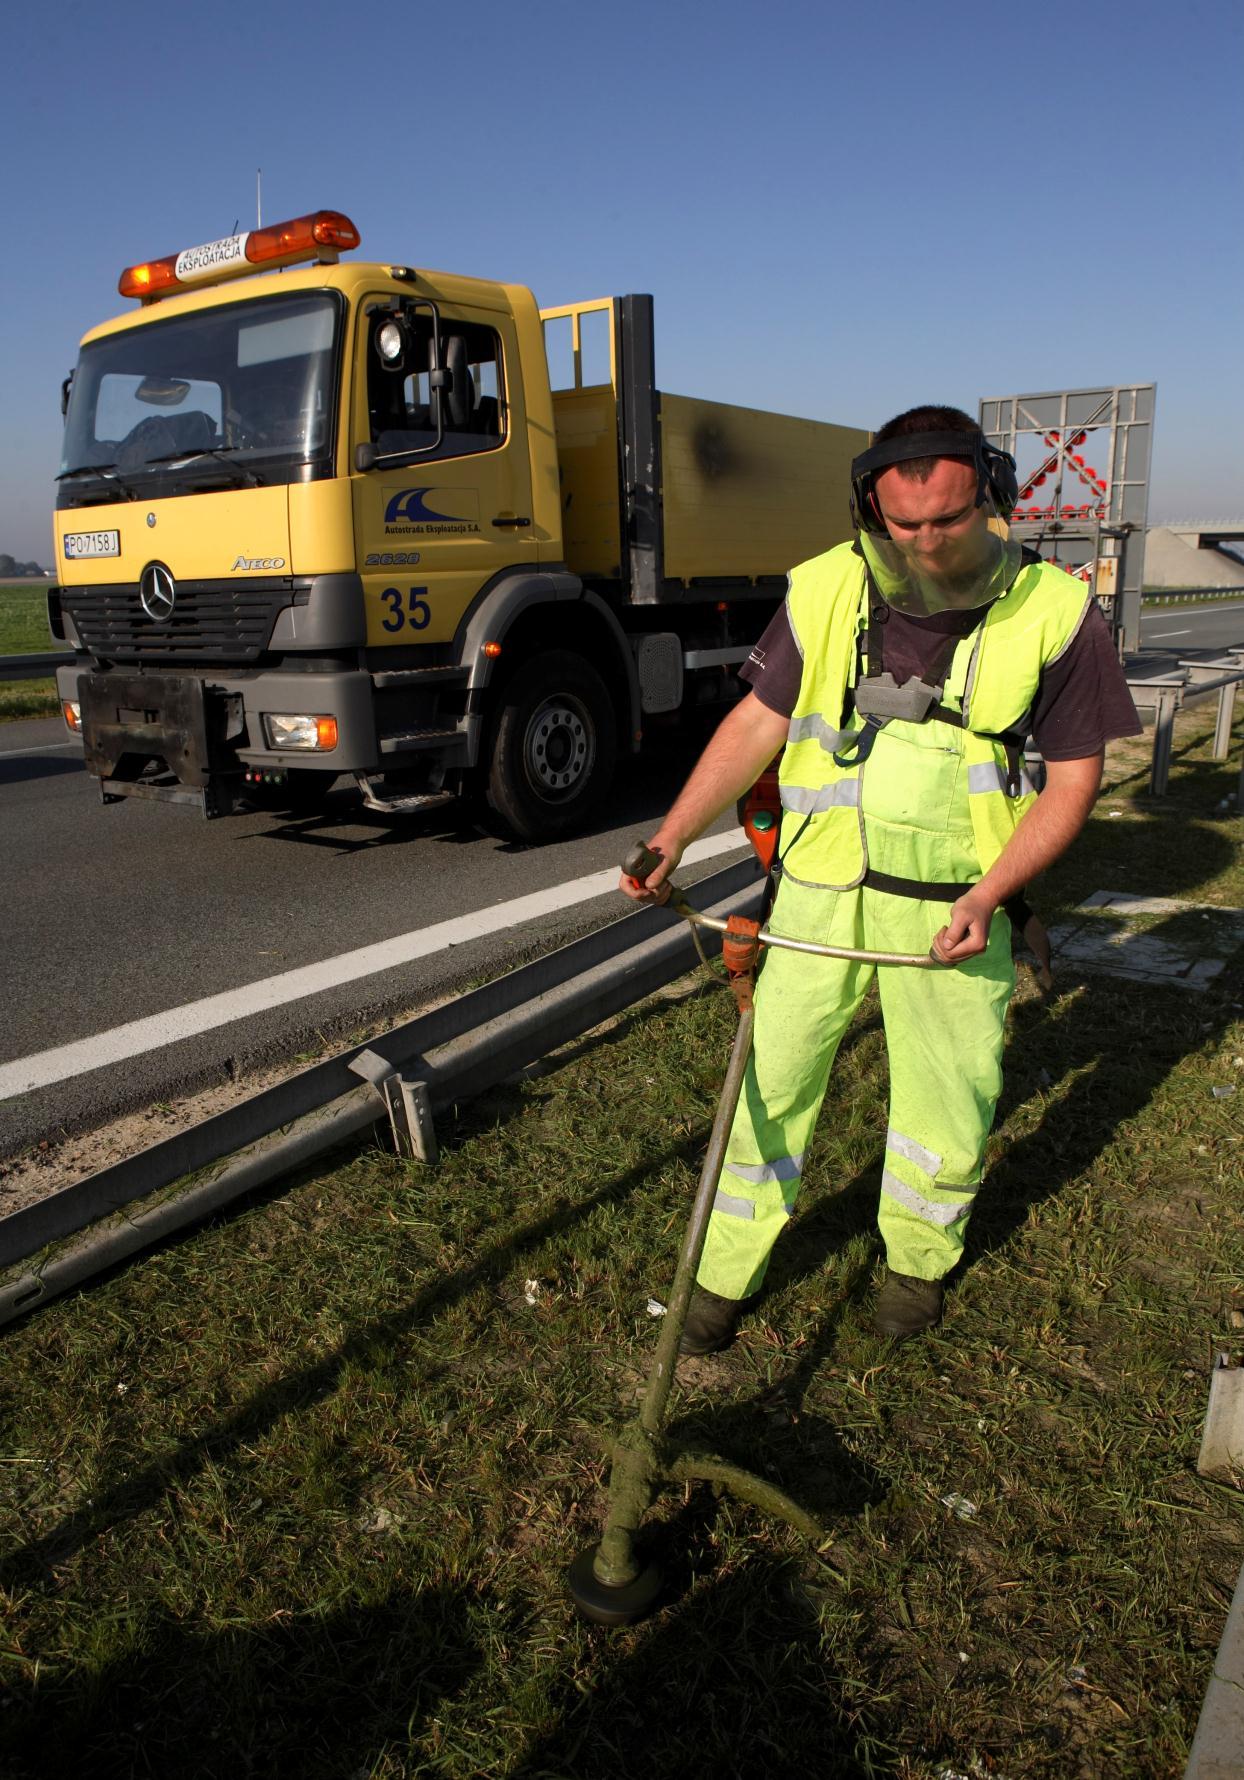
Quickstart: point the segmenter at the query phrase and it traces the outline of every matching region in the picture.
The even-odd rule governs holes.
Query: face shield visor
[[[985,606],[1006,591],[1021,567],[1021,545],[1009,536],[1007,518],[1014,502],[1014,464],[1010,456],[991,447],[979,434],[914,434],[873,447],[852,463],[853,505],[860,545],[878,592],[892,608],[912,618]],[[926,481],[900,476],[888,479],[884,512],[874,486],[879,472],[914,459],[935,460]],[[958,474],[938,477],[936,460],[950,460]]]

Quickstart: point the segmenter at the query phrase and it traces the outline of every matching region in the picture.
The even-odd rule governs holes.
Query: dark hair
[[[873,441],[874,445],[924,432],[952,432],[981,437],[980,425],[963,411],[954,407],[937,405],[924,405],[904,411],[887,422],[876,434]],[[895,466],[904,479],[921,482],[927,481],[939,459],[934,456],[907,460]]]

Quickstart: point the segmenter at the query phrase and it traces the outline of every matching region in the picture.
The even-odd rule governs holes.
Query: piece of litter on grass
[[[1224,1085],[1215,1085],[1212,1089],[1212,1094],[1215,1099],[1222,1099],[1232,1096],[1236,1090],[1235,1084],[1226,1084]]]
[[[535,1305],[540,1291],[540,1282],[535,1279],[526,1279],[524,1283],[524,1291],[525,1301],[530,1305]]]
[[[962,1650],[957,1653],[959,1662],[962,1664],[968,1663],[970,1659],[968,1653]]]
[[[389,1531],[398,1524],[397,1519],[386,1507],[379,1507],[372,1514],[361,1517],[359,1525],[362,1532],[375,1534]]]
[[[967,1520],[973,1517],[978,1511],[978,1505],[956,1491],[940,1498],[942,1505],[946,1506],[960,1519]]]
[[[666,1306],[656,1299],[651,1297],[647,1301],[646,1309],[649,1316],[653,1318],[658,1318],[663,1317],[666,1313]]]

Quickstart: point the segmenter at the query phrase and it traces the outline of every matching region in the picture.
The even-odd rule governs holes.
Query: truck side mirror
[[[61,387],[61,400],[60,404],[62,419],[67,415],[70,393],[75,373],[71,371],[63,381]]]
[[[361,473],[366,473],[374,468],[378,457],[376,446],[370,442],[362,442],[355,446],[354,462],[356,470]]]

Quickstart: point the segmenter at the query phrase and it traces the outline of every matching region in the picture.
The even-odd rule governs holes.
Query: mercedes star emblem
[[[153,563],[144,568],[139,584],[140,602],[145,613],[155,623],[167,622],[171,618],[176,600],[175,582],[171,573],[163,564]]]

